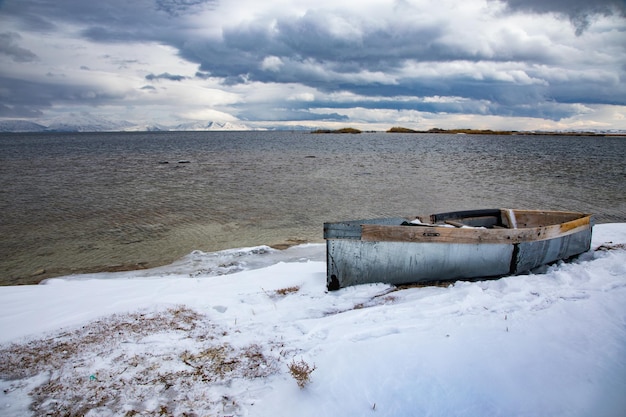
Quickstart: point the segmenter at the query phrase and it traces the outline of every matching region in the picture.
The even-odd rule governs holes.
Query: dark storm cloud
[[[240,115],[242,120],[255,120],[272,121],[276,122],[281,121],[334,121],[338,122],[350,120],[347,116],[339,114],[335,112],[331,112],[319,114],[313,113],[306,109],[302,109],[292,108],[290,109],[284,108],[252,107],[241,107]]]
[[[167,13],[172,16],[178,16],[182,14],[189,13],[198,10],[207,5],[211,7],[218,1],[214,0],[209,1],[205,0],[156,0],[157,10],[165,11]]]
[[[626,16],[626,1],[622,0],[503,0],[511,10],[539,13],[547,13],[552,12],[568,16],[570,20],[576,29],[576,34],[581,35],[589,26],[594,15],[607,15],[618,14],[622,16]]]
[[[169,45],[176,45],[178,34],[177,22],[171,16],[192,12],[204,4],[214,4],[213,0],[186,1],[182,0],[161,0],[157,2],[153,0],[110,0],[103,2],[76,0],[53,1],[45,0],[21,0],[0,2],[0,18],[12,21],[19,30],[34,33],[43,32],[47,38],[67,22],[80,28],[83,37],[96,42],[157,42]],[[117,96],[97,88],[80,85],[72,85],[71,81],[56,85],[54,80],[62,77],[58,74],[48,72],[48,80],[42,79],[30,83],[6,76],[0,78],[0,89],[3,89],[2,100],[11,109],[23,108],[22,114],[39,115],[42,109],[50,108],[53,103],[73,102],[77,104],[95,105],[109,102]],[[19,46],[20,34],[7,32],[0,35],[0,56],[6,55],[16,62],[25,62],[37,60],[37,56],[29,50]],[[166,78],[173,80],[181,80],[180,76],[166,74],[154,75],[155,79]],[[129,62],[119,62],[119,68],[124,69]],[[5,107],[3,114],[9,113]],[[1,67],[0,75],[4,75]]]
[[[32,118],[41,117],[43,114],[43,112],[34,108],[31,106],[9,106],[0,104],[0,118],[20,118],[18,119],[27,118]]]
[[[38,59],[34,53],[26,49],[19,46],[18,44],[21,37],[19,34],[12,32],[7,32],[3,33],[0,33],[0,53],[11,57],[14,62],[30,62]]]
[[[225,28],[222,43],[190,44],[180,52],[190,60],[200,63],[204,73],[223,78],[226,85],[249,82],[300,83],[325,92],[346,91],[376,98],[387,96],[425,96],[448,95],[468,98],[472,102],[491,103],[479,106],[439,104],[440,111],[461,112],[476,108],[473,112],[500,115],[543,117],[556,120],[574,114],[574,109],[568,106],[546,105],[542,103],[599,103],[626,104],[626,90],[622,84],[611,79],[564,79],[559,76],[541,74],[537,68],[548,66],[575,69],[578,63],[569,59],[565,60],[556,53],[559,45],[546,45],[532,39],[519,39],[510,34],[510,40],[482,39],[482,43],[488,42],[488,48],[475,48],[479,40],[452,40],[445,35],[451,33],[450,21],[431,21],[422,25],[419,14],[403,23],[385,19],[371,27],[356,16],[339,16],[323,11],[311,11],[299,17],[289,16],[276,19],[271,25],[259,20]],[[447,76],[438,69],[441,63],[466,62],[468,68],[477,63],[524,62],[518,71],[537,78],[537,82],[504,81],[483,76]],[[365,72],[388,74],[398,73],[406,61],[431,63],[435,74],[431,76],[400,74],[391,82],[359,78],[357,74]],[[355,28],[354,33],[339,33],[331,31],[329,21],[341,19],[347,28]],[[582,7],[578,13],[600,13],[613,4],[607,1],[605,7]],[[367,108],[381,108],[379,99],[350,104]],[[436,110],[433,104],[418,103],[406,108],[424,111]],[[275,57],[276,68],[264,68],[262,63],[265,57]],[[566,7],[556,3],[552,8],[537,9],[532,11],[569,11]],[[323,103],[307,103],[313,107]],[[570,11],[570,17],[579,15]]]
[[[382,21],[372,29],[356,17],[344,18],[324,12],[309,12],[298,18],[287,17],[279,19],[272,25],[258,21],[227,28],[223,34],[223,43],[191,44],[180,52],[187,58],[200,63],[204,73],[223,78],[225,86],[252,81],[282,83],[300,83],[326,92],[347,91],[370,96],[426,95],[456,95],[480,100],[486,99],[508,103],[519,100],[522,105],[550,95],[543,86],[521,85],[514,83],[468,80],[461,77],[445,77],[439,74],[429,77],[404,75],[389,83],[359,78],[353,75],[363,72],[393,74],[407,61],[430,62],[435,69],[439,63],[454,61],[481,62],[521,61],[540,64],[555,60],[544,48],[515,47],[505,43],[499,50],[482,50],[451,43],[444,38],[449,29],[446,22],[436,21],[420,25],[418,17],[403,23]],[[330,31],[328,23],[330,19],[344,19],[346,26],[358,29],[358,33],[353,36],[349,33],[344,36]],[[276,71],[269,70],[261,65],[264,58],[269,56],[276,57],[282,65]],[[361,104],[369,108],[377,106],[379,101]]]
[[[354,108],[392,110],[400,111],[405,110],[432,113],[490,115],[543,118],[553,120],[557,120],[574,115],[577,110],[570,106],[565,106],[555,101],[549,100],[539,93],[526,91],[525,93],[519,91],[511,92],[509,88],[499,88],[492,85],[488,92],[484,92],[485,88],[483,84],[477,83],[473,85],[468,84],[453,89],[455,93],[463,92],[467,93],[466,98],[459,97],[448,100],[433,100],[426,98],[414,98],[380,97],[374,100],[363,99],[342,103],[321,100],[300,104],[304,111],[308,108],[320,108],[347,109]],[[527,94],[524,98],[520,99],[521,94]],[[404,92],[397,89],[397,93]]]
[[[445,32],[447,25],[443,22],[417,24],[413,21],[408,24],[381,21],[378,27],[369,27],[365,21],[356,17],[338,16],[333,11],[311,11],[297,18],[291,16],[277,20],[274,26],[244,25],[224,31],[224,40],[226,47],[241,50],[257,50],[262,54],[279,56],[284,55],[296,57],[314,57],[317,61],[333,61],[335,69],[351,72],[367,64],[371,70],[385,69],[395,66],[399,61],[408,57],[419,58],[433,57],[438,59],[445,58],[449,51],[439,47],[436,42]],[[332,19],[337,20],[349,31],[352,27],[356,33],[338,33],[330,28],[328,22]]]
[[[191,45],[181,51],[186,57],[200,62],[203,70],[220,77],[234,77],[245,75],[259,81],[302,82],[318,87],[328,85],[329,90],[336,88],[324,73],[310,73],[308,61],[322,63],[327,70],[340,73],[351,73],[365,69],[369,71],[385,71],[395,68],[406,59],[439,60],[466,58],[481,58],[469,52],[453,50],[439,39],[445,32],[445,24],[398,24],[381,22],[381,27],[370,29],[357,18],[344,18],[346,26],[352,26],[362,32],[355,36],[336,34],[329,30],[328,20],[337,16],[330,12],[312,11],[300,17],[289,16],[277,20],[275,26],[261,21],[226,28],[223,33],[223,43],[210,43]],[[293,63],[280,72],[267,72],[258,65],[267,56],[283,57]],[[230,59],[223,59],[226,54]]]
[[[211,9],[217,0],[118,0],[96,1],[72,0],[53,1],[45,0],[21,0],[0,3],[0,12],[16,19],[21,23],[22,28],[34,31],[43,31],[50,30],[58,26],[57,22],[73,22],[79,24],[84,28],[82,32],[85,37],[97,41],[117,41],[166,40],[171,36],[176,37],[178,28],[175,17],[200,10],[205,7]]]
[[[581,13],[590,14],[600,14],[621,13],[623,16],[626,11],[626,2],[623,0],[500,0],[506,3],[512,9],[517,10],[530,11],[542,13],[551,12],[556,12],[568,15],[573,15]]]
[[[217,36],[204,34],[200,23],[186,18],[199,12],[218,13],[217,0],[112,0],[101,2],[78,0],[14,0],[0,3],[0,11],[18,21],[21,28],[37,31],[70,23],[78,28],[82,37],[99,43],[154,42],[175,48],[181,57],[198,65],[195,80],[219,79],[226,90],[252,82],[303,85],[327,94],[340,91],[362,96],[359,100],[347,103],[318,98],[314,101],[283,100],[280,105],[262,106],[238,104],[239,114],[245,117],[269,120],[301,120],[319,117],[338,118],[338,114],[314,115],[310,109],[352,107],[537,117],[556,119],[573,114],[572,108],[559,103],[597,103],[626,104],[625,69],[602,61],[616,53],[623,54],[623,45],[608,45],[610,52],[602,52],[595,58],[575,59],[560,53],[561,49],[574,50],[569,43],[563,48],[547,34],[531,33],[537,28],[522,28],[518,31],[503,29],[491,33],[476,27],[465,28],[464,16],[430,11],[408,2],[399,2],[383,16],[369,16],[354,7],[327,9],[312,6],[299,14],[268,8],[245,19],[230,15],[220,24]],[[616,0],[502,0],[508,8],[504,18],[526,13],[555,13],[570,18],[580,35],[591,24],[593,16],[624,15],[625,2]],[[9,89],[12,108],[32,97],[34,109],[39,110],[55,99],[91,102],[110,99],[106,94],[95,93],[82,86],[58,87],[41,81],[41,89]],[[14,34],[0,35],[0,52],[14,60],[36,59],[36,55],[22,47]],[[168,80],[184,82],[193,78],[164,72],[145,76],[148,81]],[[519,62],[510,72],[531,79],[522,82],[497,65]],[[451,61],[467,68],[467,72],[447,73],[445,67]],[[431,96],[459,97],[463,99],[437,102],[418,99]],[[408,69],[412,63],[426,64],[430,71]],[[613,75],[595,79],[593,74],[603,71]],[[416,97],[411,100],[399,101],[385,97]],[[580,67],[586,76],[569,75]],[[489,15],[484,24],[496,23]],[[489,69],[501,76],[491,76]],[[119,71],[127,68],[120,62]],[[18,100],[17,94],[28,94]]]
[[[1,95],[3,103],[0,106],[0,117],[7,118],[27,118],[40,117],[46,109],[50,108],[55,97],[58,92],[53,89],[48,88],[45,84],[14,79],[0,76],[0,87],[2,90]]]
[[[172,81],[181,81],[187,79],[187,77],[186,76],[170,74],[168,73],[164,73],[157,75],[153,74],[149,74],[145,76],[145,79],[151,81],[164,79]]]
[[[2,91],[4,104],[14,109],[20,109],[25,114],[38,115],[44,110],[51,107],[55,103],[63,102],[67,103],[78,102],[90,105],[98,105],[116,100],[122,97],[103,90],[98,90],[91,86],[67,83],[59,84],[42,81],[25,81],[17,79],[0,76],[0,85],[4,91]]]

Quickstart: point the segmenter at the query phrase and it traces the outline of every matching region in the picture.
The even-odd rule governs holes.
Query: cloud
[[[626,16],[626,2],[623,0],[502,0],[511,10],[538,13],[557,13],[567,16],[576,30],[576,35],[581,35],[585,30],[589,28],[591,21],[595,15],[610,15],[617,14],[623,17]]]
[[[273,56],[269,56],[264,58],[261,64],[261,69],[267,71],[278,72],[284,64],[280,57]]]
[[[626,52],[623,47],[624,1],[539,0],[416,0],[412,1],[348,0],[341,2],[326,0],[217,2],[213,0],[110,0],[102,3],[79,0],[4,0],[0,5],[0,23],[5,33],[0,34],[0,95],[7,108],[44,112],[67,105],[118,106],[125,110],[127,102],[158,106],[173,115],[224,114],[253,121],[347,120],[351,117],[398,116],[393,110],[429,114],[500,116],[552,120],[572,118],[586,105],[626,105]],[[169,81],[165,90],[147,84]],[[216,113],[201,113],[208,102]],[[570,20],[576,26],[578,37],[572,32]]]
[[[622,0],[524,0],[501,0],[510,8],[514,10],[530,11],[540,13],[556,12],[572,16],[583,13],[586,14],[605,14],[620,13],[622,16],[626,14],[626,3]]]
[[[345,90],[367,95],[396,95],[401,92],[418,96],[449,94],[503,102],[509,112],[511,103],[521,99],[521,105],[557,97],[563,90],[551,90],[551,80],[541,76],[531,65],[572,65],[571,56],[561,59],[558,46],[540,26],[536,28],[540,36],[528,31],[511,29],[509,21],[492,21],[490,29],[460,24],[455,28],[436,14],[422,22],[417,17],[425,11],[407,8],[374,20],[356,12],[343,15],[336,11],[308,11],[300,16],[288,15],[245,22],[225,28],[222,42],[210,43],[180,52],[189,59],[198,61],[205,72],[224,78],[226,86],[253,81],[279,83],[299,83],[326,91]],[[578,44],[566,46],[579,49]],[[493,111],[504,107],[494,106]]]
[[[29,106],[28,107],[22,106],[9,106],[0,104],[0,118],[15,118],[19,119],[26,118],[26,119],[31,118],[41,117],[44,113]]]
[[[238,120],[230,114],[212,109],[200,109],[187,112],[183,112],[180,116],[185,119],[205,121],[233,122]]]
[[[198,71],[195,73],[195,77],[206,80],[211,78],[211,74],[210,73],[200,72],[202,71]]]
[[[207,8],[212,9],[217,1],[218,0],[156,0],[156,9],[160,11],[164,11],[171,16],[178,16],[190,13],[193,13],[207,9]]]
[[[164,79],[172,81],[181,81],[187,79],[188,77],[180,75],[175,75],[167,73],[164,73],[157,75],[151,73],[145,76],[145,79],[151,81]]]
[[[18,33],[12,32],[7,32],[3,33],[0,33],[0,53],[5,55],[11,57],[13,61],[21,63],[34,61],[38,59],[37,55],[27,49],[21,47],[17,44],[21,37]]]

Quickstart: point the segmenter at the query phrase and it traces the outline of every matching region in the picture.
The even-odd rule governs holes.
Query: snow
[[[325,291],[324,245],[304,245],[283,251],[262,247],[211,253],[195,252],[169,266],[143,271],[81,275],[48,280],[43,285],[0,287],[0,416],[58,415],[115,416],[173,415],[260,416],[624,416],[626,410],[626,224],[601,224],[594,227],[592,250],[574,261],[551,266],[543,273],[435,287],[399,289],[383,284],[356,286],[329,293]],[[304,388],[299,388],[288,365],[302,361],[315,368]]]
[[[244,131],[255,130],[242,123],[220,122],[210,121],[208,122],[190,122],[179,124],[170,130],[195,131]]]
[[[25,120],[4,120],[0,119],[0,132],[40,132],[45,131],[46,127],[42,125],[32,122]]]
[[[0,120],[0,132],[41,132],[45,131],[60,132],[117,132],[162,131],[238,131],[265,130],[253,128],[245,124],[236,122],[200,121],[190,121],[169,126],[156,123],[152,124],[137,124],[127,121],[113,121],[103,117],[94,115],[87,112],[64,114],[52,119],[40,120],[36,123],[17,119],[10,119]]]

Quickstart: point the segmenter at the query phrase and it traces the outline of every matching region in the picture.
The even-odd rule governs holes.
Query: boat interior
[[[510,209],[486,209],[482,210],[474,210],[434,214],[430,216],[426,222],[421,216],[410,222],[403,223],[403,225],[420,226],[433,226],[464,227],[498,229],[512,229],[542,227],[559,224],[579,219],[589,215],[583,213],[560,211],[520,210]]]
[[[412,219],[399,217],[355,220],[339,222],[324,223],[324,239],[362,239],[362,228],[367,225],[372,226],[407,226],[461,228],[494,229],[521,229],[538,228],[563,224],[568,222],[570,227],[574,227],[591,223],[591,215],[577,212],[505,209],[483,209],[477,210],[462,211],[434,214],[429,216],[418,216]]]

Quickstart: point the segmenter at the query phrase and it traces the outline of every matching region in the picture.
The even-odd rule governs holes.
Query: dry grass
[[[292,293],[298,292],[300,289],[300,287],[298,286],[290,286],[292,287],[288,287],[276,290],[275,293],[276,294],[280,296],[285,296]]]
[[[0,349],[0,378],[7,380],[29,377],[50,369],[50,364],[64,362],[80,353],[94,348],[108,346],[130,340],[136,340],[142,337],[162,331],[177,330],[188,332],[194,331],[201,316],[189,309],[179,307],[156,313],[138,313],[122,315],[116,314],[108,318],[95,321],[72,331],[67,331],[55,336],[19,344],[15,343]]]
[[[312,372],[316,370],[315,364],[312,366],[310,365],[302,359],[297,363],[294,358],[288,366],[291,375],[295,380],[297,384],[301,389],[310,383],[310,377]]]
[[[609,242],[601,245],[597,248],[594,250],[599,251],[619,250],[623,250],[626,249],[626,244],[615,244],[611,242]]]
[[[420,288],[437,287],[446,288],[452,285],[457,281],[453,280],[442,280],[444,281],[437,280],[432,281],[427,281],[415,283],[404,284],[396,286],[396,291],[401,291],[407,289],[416,288]]]
[[[209,388],[216,385],[229,386],[235,380],[243,381],[270,376],[278,372],[285,353],[277,343],[254,344],[238,347],[224,341],[225,332],[199,314],[185,307],[178,307],[159,312],[115,315],[55,336],[0,347],[0,379],[11,382],[11,388],[5,392],[26,389],[28,377],[43,376],[44,382],[27,393],[32,398],[31,409],[34,415],[74,417],[82,416],[93,410],[97,415],[144,416],[148,415],[191,416],[203,409],[203,414],[212,415],[227,408],[237,409],[236,401],[220,395],[212,399]]]
[[[281,288],[277,290],[269,291],[262,289],[263,291],[270,299],[275,300],[282,298],[290,294],[296,293],[300,290],[300,286],[290,286],[292,287]]]

